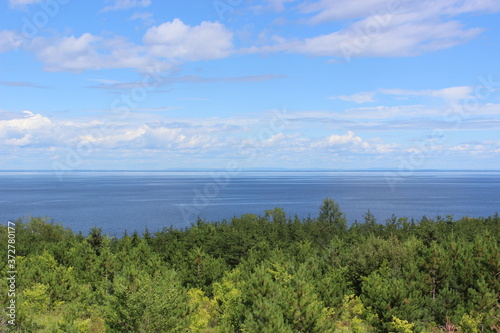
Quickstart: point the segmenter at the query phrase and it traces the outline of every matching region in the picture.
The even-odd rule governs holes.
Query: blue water
[[[420,218],[424,215],[431,217],[453,214],[457,218],[463,216],[488,216],[500,211],[500,172],[419,172],[403,174],[380,172],[248,172],[231,175],[224,172],[201,173],[189,172],[90,172],[66,173],[61,181],[54,173],[0,172],[0,222],[4,224],[9,220],[30,216],[47,216],[75,231],[82,231],[85,235],[91,227],[97,226],[110,235],[121,236],[125,230],[143,232],[146,226],[153,232],[171,226],[179,228],[189,226],[198,216],[209,221],[227,219],[246,213],[263,214],[264,210],[280,206],[291,216],[296,214],[300,217],[317,216],[319,206],[325,197],[335,198],[350,223],[361,219],[369,208],[381,223],[394,214],[399,217]]]

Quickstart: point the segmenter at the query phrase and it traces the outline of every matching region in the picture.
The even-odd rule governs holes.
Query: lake
[[[231,174],[223,171],[208,172],[67,172],[61,180],[52,172],[0,172],[0,222],[5,225],[6,221],[28,216],[47,216],[75,231],[82,231],[85,235],[92,226],[101,227],[106,234],[121,236],[125,230],[143,232],[146,226],[152,232],[171,226],[178,228],[187,227],[199,217],[208,221],[227,219],[247,213],[264,214],[264,210],[281,206],[289,216],[316,217],[322,200],[327,197],[333,197],[347,217],[349,224],[361,220],[368,209],[374,214],[379,222],[383,222],[392,215],[414,218],[444,216],[452,213],[456,218],[464,216],[488,216],[500,211],[500,172],[417,172],[411,173],[379,172],[242,172]]]

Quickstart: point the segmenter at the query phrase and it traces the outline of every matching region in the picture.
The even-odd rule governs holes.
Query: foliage
[[[85,237],[42,217],[16,221],[17,306],[18,312],[16,329],[7,328],[4,311],[0,323],[0,330],[34,332],[279,332],[321,333],[326,332],[495,332],[500,330],[500,218],[498,214],[485,218],[424,217],[418,221],[393,216],[381,225],[368,210],[363,221],[349,225],[335,200],[327,198],[321,204],[317,218],[291,218],[280,208],[266,210],[263,216],[247,214],[228,221],[210,222],[199,220],[187,229],[166,228],[153,234],[146,230],[142,236],[137,232],[118,238],[110,237],[94,226]],[[0,288],[3,304],[9,301],[5,282]],[[0,239],[7,240],[7,227],[0,226]],[[6,263],[0,262],[5,280]]]

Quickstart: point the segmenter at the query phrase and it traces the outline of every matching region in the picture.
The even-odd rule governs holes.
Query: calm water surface
[[[172,225],[179,228],[189,226],[198,216],[209,221],[227,219],[246,213],[263,214],[264,210],[276,207],[284,208],[288,215],[317,217],[318,208],[325,197],[333,197],[338,203],[350,223],[360,219],[369,208],[381,223],[392,215],[418,218],[452,214],[456,217],[466,216],[488,216],[500,211],[500,172],[418,172],[395,179],[384,172],[247,172],[229,177],[226,173],[136,172],[111,173],[107,172],[66,173],[61,182],[54,173],[0,172],[0,222],[4,224],[8,221],[27,216],[48,216],[75,231],[86,233],[93,226],[101,227],[108,234],[120,236],[126,230],[143,232],[146,226],[153,232]]]

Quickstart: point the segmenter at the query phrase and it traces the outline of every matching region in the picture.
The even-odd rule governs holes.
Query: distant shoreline
[[[483,169],[479,170],[471,169],[416,169],[418,170],[386,169],[274,169],[258,168],[256,169],[244,169],[236,171],[238,172],[284,172],[282,173],[291,172],[398,172],[403,173],[426,172],[500,172],[500,169]],[[115,172],[128,172],[132,173],[147,172],[155,173],[168,172],[209,172],[228,171],[223,168],[205,168],[203,169],[176,169],[154,170],[66,170],[63,172],[73,173],[82,172],[100,172],[104,173]],[[25,170],[0,170],[0,172],[8,173],[13,172],[38,172],[42,173],[57,172],[54,170],[32,170],[29,169]]]

